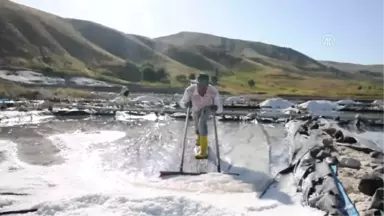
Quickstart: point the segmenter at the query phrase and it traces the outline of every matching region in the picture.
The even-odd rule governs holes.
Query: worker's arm
[[[183,96],[179,103],[180,107],[182,108],[186,108],[187,103],[191,103],[191,102],[192,86],[190,86],[186,88]]]

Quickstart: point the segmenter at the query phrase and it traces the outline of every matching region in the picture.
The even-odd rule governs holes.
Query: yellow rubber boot
[[[198,134],[196,134],[196,139],[195,144],[196,146],[200,146],[200,135]]]
[[[207,151],[208,143],[207,136],[204,136],[200,135],[200,150],[199,154],[194,157],[197,159],[207,159],[208,157]]]

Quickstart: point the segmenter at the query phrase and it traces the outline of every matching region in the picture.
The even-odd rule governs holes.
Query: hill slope
[[[13,65],[15,64],[25,66],[54,66],[55,68],[91,74],[92,72],[85,65],[97,67],[104,63],[120,63],[124,60],[112,55],[84,38],[67,22],[59,17],[46,13],[8,1],[0,1],[0,24],[3,28],[0,38],[2,45],[0,48],[0,57],[2,65]]]
[[[356,79],[360,77],[365,78],[361,76],[367,76],[372,78],[381,80],[383,79],[384,71],[384,65],[364,65],[358,64],[346,63],[330,61],[319,61],[323,64],[329,67],[333,67],[343,71],[346,71],[354,74]]]
[[[180,33],[154,39],[157,41],[173,45],[177,47],[182,47],[191,51],[197,52],[203,55],[207,58],[219,63],[223,60],[226,64],[222,65],[229,69],[237,65],[239,62],[244,61],[254,65],[263,64],[270,66],[280,66],[287,70],[315,69],[320,70],[325,69],[325,66],[305,55],[292,49],[262,43],[232,39],[206,34],[191,32],[180,32]]]
[[[375,72],[370,73],[370,69],[362,73],[355,73],[335,63],[317,61],[293,49],[256,42],[233,39],[206,34],[190,32],[185,32],[158,38],[152,39],[137,35],[127,34],[93,22],[73,19],[66,19],[35,9],[14,3],[7,0],[1,0],[0,5],[0,26],[4,27],[0,33],[0,68],[21,67],[44,71],[58,75],[79,75],[99,78],[122,82],[127,81],[137,82],[142,78],[140,68],[144,64],[151,64],[158,68],[163,68],[169,73],[172,85],[185,85],[180,79],[180,75],[187,76],[200,70],[208,71],[219,76],[219,89],[235,92],[258,92],[304,94],[378,94],[381,83],[373,80],[380,79]],[[247,85],[251,79],[257,82],[253,88]],[[360,90],[366,87],[367,91]]]
[[[156,51],[157,44],[152,41],[151,39],[134,35],[126,34],[93,22],[73,19],[67,19],[68,22],[86,39],[97,45],[108,52],[122,59],[128,60],[138,64],[145,62],[150,62],[160,67],[165,67],[172,75],[176,74],[180,74],[180,71],[188,72],[189,71],[195,71],[195,69],[189,68],[170,58]]]

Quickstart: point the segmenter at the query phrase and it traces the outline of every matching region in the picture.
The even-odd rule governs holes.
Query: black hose
[[[38,211],[38,208],[32,208],[28,209],[24,209],[18,210],[8,211],[0,212],[0,215],[4,215],[19,214],[23,214],[30,213]]]

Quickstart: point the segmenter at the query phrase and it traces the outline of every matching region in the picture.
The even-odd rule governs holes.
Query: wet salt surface
[[[284,125],[260,125],[248,123],[227,123],[217,122],[222,160],[222,170],[241,173],[239,177],[215,173],[214,161],[210,161],[206,165],[211,173],[199,176],[181,176],[165,179],[158,179],[159,170],[179,170],[183,121],[150,120],[116,121],[112,118],[98,118],[90,120],[52,121],[39,124],[13,126],[2,129],[0,133],[0,190],[31,194],[23,197],[0,196],[0,211],[39,206],[39,211],[30,215],[190,215],[324,215],[316,210],[302,207],[299,203],[300,196],[296,194],[294,185],[290,177],[276,188],[272,188],[261,201],[257,196],[273,172],[286,164],[289,156],[288,151],[289,141],[285,139]],[[192,152],[194,141],[194,135],[192,127],[189,131],[184,170],[189,171],[197,171],[197,161],[193,159]],[[210,134],[209,143],[214,145],[214,137]],[[213,132],[211,121],[208,128]]]
[[[123,115],[117,118],[120,122],[105,118],[99,119],[82,120],[74,118],[70,121],[51,120],[52,116],[31,116],[27,114],[9,119],[2,119],[0,137],[0,190],[31,194],[23,197],[0,196],[0,211],[39,206],[39,211],[30,215],[178,215],[321,215],[325,214],[313,209],[301,207],[299,203],[300,196],[296,195],[294,186],[289,176],[276,188],[272,188],[262,201],[256,197],[271,175],[288,163],[291,143],[281,125],[262,125],[238,123],[218,123],[223,170],[241,173],[239,177],[231,176],[215,173],[192,177],[182,176],[161,180],[157,177],[159,170],[178,170],[183,121],[158,121],[152,116],[143,121],[139,119],[128,119]],[[0,70],[0,77],[26,83],[42,82],[48,84],[62,83],[66,80],[45,77],[33,72],[11,73]],[[185,164],[185,171],[197,171],[199,166],[206,166],[209,171],[215,171],[214,159],[203,165],[193,159],[192,152],[194,138],[193,129],[189,132]],[[314,115],[328,115],[352,118],[356,113],[342,113],[332,110],[336,107],[330,103],[321,103],[312,101],[311,105],[303,103]],[[370,139],[377,143],[383,140],[376,133],[367,131],[357,134],[363,139]],[[107,85],[90,79],[76,78],[75,83],[85,85]],[[272,100],[265,105],[282,108],[284,101]],[[208,141],[213,144],[215,139],[211,136]],[[292,134],[292,128],[287,127],[287,132]],[[271,112],[271,116],[276,116],[276,112]],[[376,118],[375,114],[367,114]],[[288,108],[292,103],[286,103]]]

